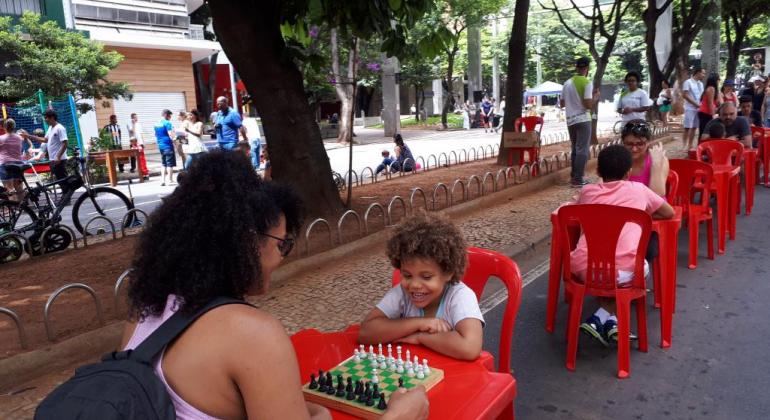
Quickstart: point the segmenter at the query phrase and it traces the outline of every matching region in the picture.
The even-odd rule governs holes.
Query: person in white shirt
[[[590,61],[587,57],[582,57],[576,60],[576,75],[571,78],[564,83],[561,100],[561,107],[566,109],[566,119],[572,148],[571,153],[571,186],[579,188],[588,183],[583,178],[585,168],[588,158],[592,127],[591,122],[591,110],[599,100],[599,90],[594,88],[592,81],[587,78]]]
[[[684,128],[682,141],[683,143],[683,150],[691,150],[696,132],[699,126],[698,111],[700,104],[700,100],[704,90],[702,81],[705,77],[706,73],[704,69],[697,67],[693,71],[692,77],[684,82],[682,88],[682,96],[684,100],[684,105],[685,113],[683,123]]]
[[[51,172],[56,180],[59,181],[67,177],[66,164],[68,158],[67,151],[68,140],[66,129],[58,121],[58,115],[53,109],[49,109],[44,112],[44,119],[48,127],[45,137],[41,137],[22,132],[23,137],[32,141],[43,143],[47,143],[47,150],[49,155]],[[62,190],[62,195],[66,195],[69,189],[68,183],[62,183],[60,186]],[[65,205],[69,202],[63,202],[59,205]]]
[[[504,120],[505,109],[506,103],[505,96],[503,96],[498,106],[498,109],[494,112],[499,116],[499,120],[497,125],[494,130],[496,134],[500,128],[502,128]]]
[[[622,115],[622,120],[624,124],[630,121],[637,120],[645,120],[645,113],[651,107],[653,103],[646,92],[639,88],[640,81],[640,77],[639,73],[635,71],[630,71],[625,77],[625,81],[627,88],[622,91],[616,104],[617,112]]]
[[[145,144],[142,125],[139,121],[138,117],[136,113],[131,113],[131,121],[128,125],[128,129],[129,137],[132,149],[137,149],[138,151],[139,170],[142,177],[149,180],[149,171],[146,163],[145,148]]]

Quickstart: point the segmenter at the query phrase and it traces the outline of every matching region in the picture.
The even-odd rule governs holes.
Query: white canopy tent
[[[532,96],[557,95],[560,95],[562,92],[563,86],[557,83],[549,81],[547,81],[535,87],[524,92],[525,97]]]

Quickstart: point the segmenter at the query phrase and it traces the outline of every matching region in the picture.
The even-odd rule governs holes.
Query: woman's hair
[[[197,122],[201,121],[200,117],[200,113],[197,109],[193,109],[189,111],[189,115],[195,116],[194,117],[196,122]]]
[[[652,138],[652,132],[650,128],[648,123],[644,120],[639,119],[635,119],[628,122],[624,124],[621,130],[621,136],[623,141],[628,135],[633,135],[644,138],[649,142]]]
[[[394,140],[395,144],[400,146],[403,145],[404,145],[404,141],[401,135],[402,134],[395,134],[394,136]]]
[[[716,90],[718,89],[718,84],[719,76],[715,73],[710,73],[706,81],[705,88],[712,87]]]
[[[627,81],[630,77],[634,77],[639,85],[641,82],[641,77],[638,71],[629,71],[625,76],[624,81]]]
[[[432,260],[439,266],[443,273],[451,273],[451,283],[456,283],[460,281],[465,270],[467,257],[466,243],[459,229],[446,219],[433,215],[418,215],[408,219],[398,226],[387,244],[387,255],[394,267],[401,270],[402,262],[417,258]]]
[[[613,145],[605,148],[599,153],[597,167],[597,171],[604,182],[609,182],[621,180],[625,178],[632,166],[632,156],[630,151],[621,145]]]
[[[189,170],[176,189],[149,218],[148,223],[138,242],[128,292],[131,305],[130,314],[135,320],[163,313],[168,295],[173,294],[181,299],[181,310],[186,313],[194,312],[216,297],[222,296],[242,298],[247,291],[261,289],[262,273],[258,244],[265,240],[263,235],[258,234],[278,225],[281,213],[285,216],[287,233],[295,236],[302,224],[303,210],[299,198],[287,187],[273,183],[263,183],[253,170],[251,163],[242,153],[213,151],[203,155]]]
[[[16,124],[14,119],[10,118],[8,118],[3,121],[3,126],[6,132],[11,133],[15,132],[16,128]]]

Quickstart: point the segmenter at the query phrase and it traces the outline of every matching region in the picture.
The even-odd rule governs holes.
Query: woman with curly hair
[[[480,355],[483,338],[482,329],[484,322],[475,293],[461,282],[467,261],[466,244],[460,231],[448,220],[435,216],[421,215],[409,219],[399,226],[387,245],[387,254],[394,268],[399,269],[400,284],[392,288],[366,317],[360,328],[359,341],[364,344],[371,344],[394,341],[422,345],[454,358],[472,360]]]
[[[134,349],[176,311],[194,313],[219,296],[242,299],[247,295],[263,293],[268,289],[271,273],[291,251],[295,236],[302,225],[302,206],[296,195],[283,185],[262,182],[245,156],[234,152],[213,151],[200,157],[200,164],[192,165],[178,187],[151,216],[147,228],[139,240],[129,290],[131,322],[124,331],[122,349]],[[179,419],[250,418],[331,418],[327,409],[303,400],[298,365],[292,345],[280,321],[268,313],[248,305],[223,305],[205,313],[163,351],[154,364],[155,373],[162,379],[173,402]],[[386,414],[394,419],[407,412],[406,418],[418,418],[416,413],[428,412],[424,390],[397,394]]]

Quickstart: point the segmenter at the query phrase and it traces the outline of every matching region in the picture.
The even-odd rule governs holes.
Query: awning
[[[221,46],[216,42],[205,40],[198,40],[183,38],[155,36],[150,36],[125,30],[119,31],[113,28],[103,28],[89,27],[90,38],[103,44],[109,46],[185,51],[190,51],[192,58],[191,64],[209,56],[214,53],[222,50]]]
[[[526,90],[524,94],[526,98],[526,96],[559,95],[562,93],[563,86],[557,83],[549,81],[547,81],[534,88]]]

